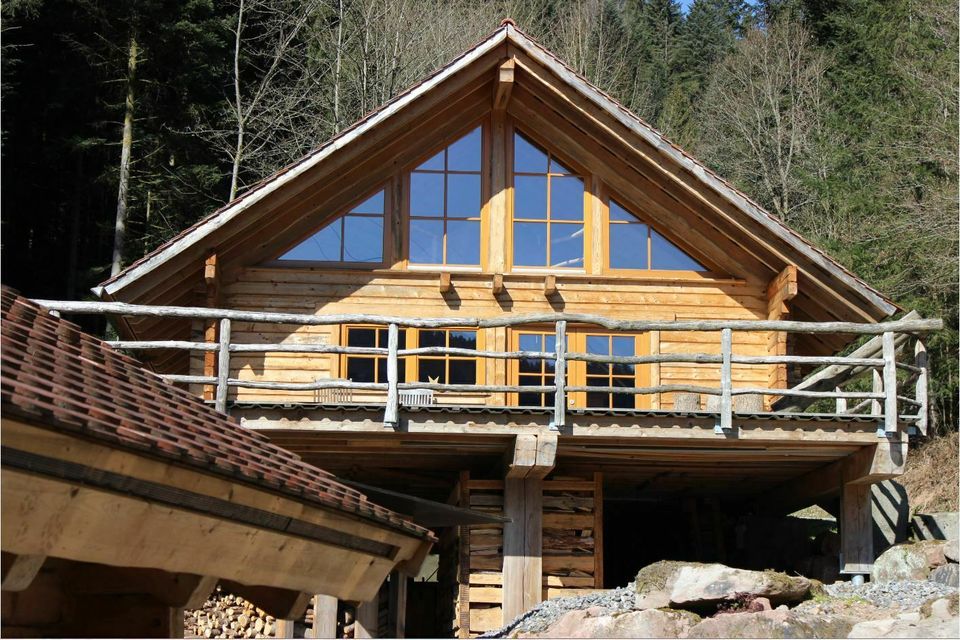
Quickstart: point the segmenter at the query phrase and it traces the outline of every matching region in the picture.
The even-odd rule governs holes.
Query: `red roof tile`
[[[335,510],[347,512],[418,537],[433,538],[429,531],[411,523],[392,511],[369,502],[363,494],[336,481],[332,474],[303,462],[297,455],[270,443],[266,437],[241,427],[191,394],[146,371],[139,362],[115,350],[68,321],[49,315],[46,310],[3,286],[0,296],[0,402],[4,416],[16,416],[32,424],[83,436],[117,447],[151,455],[189,467],[286,494]]]

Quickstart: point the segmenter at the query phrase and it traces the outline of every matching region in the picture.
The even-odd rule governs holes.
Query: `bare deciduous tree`
[[[701,153],[715,163],[724,175],[745,186],[783,219],[789,219],[793,213],[808,203],[811,195],[805,179],[815,171],[816,143],[823,125],[825,86],[826,56],[815,49],[809,33],[799,24],[789,20],[782,20],[765,29],[753,28],[715,71],[705,97],[701,114],[704,131]]]

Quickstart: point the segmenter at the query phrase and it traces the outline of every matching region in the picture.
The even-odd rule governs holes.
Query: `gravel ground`
[[[503,637],[515,631],[533,633],[544,631],[565,613],[574,610],[584,610],[593,607],[598,607],[612,613],[633,610],[635,599],[635,586],[632,582],[624,587],[577,596],[558,598],[543,602],[518,617],[502,628],[484,633],[480,638],[494,638]]]
[[[957,592],[956,588],[929,581],[896,581],[892,582],[869,582],[859,586],[855,586],[850,582],[838,582],[824,587],[829,595],[842,598],[860,597],[880,607],[893,607],[905,609],[916,608],[931,598],[940,597],[945,597]]]

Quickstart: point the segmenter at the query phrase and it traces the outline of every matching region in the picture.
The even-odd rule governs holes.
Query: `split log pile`
[[[542,599],[547,599],[591,592],[602,588],[602,484],[598,473],[594,479],[558,477],[543,482]],[[502,626],[503,542],[503,525],[479,525],[460,532],[459,573],[469,575],[469,588],[460,590],[456,608],[457,616],[454,627],[461,638],[474,636]],[[466,490],[460,489],[460,504],[473,510],[503,515],[503,481],[460,479]]]
[[[276,637],[277,623],[276,619],[243,598],[224,593],[219,588],[210,596],[200,609],[184,611],[184,636],[198,638],[269,638]]]

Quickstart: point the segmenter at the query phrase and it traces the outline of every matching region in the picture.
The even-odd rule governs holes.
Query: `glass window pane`
[[[528,219],[547,219],[547,178],[538,176],[516,176],[514,180],[514,217]]]
[[[587,348],[587,353],[601,355],[609,355],[609,338],[606,336],[587,336],[586,346]],[[604,363],[587,362],[586,370],[588,374],[597,374],[604,375],[609,373],[609,365]]]
[[[448,221],[447,226],[447,264],[480,265],[480,221]]]
[[[613,408],[624,409],[634,409],[636,405],[635,395],[631,394],[617,393],[619,394],[611,394]]]
[[[704,271],[704,267],[690,257],[675,245],[655,231],[651,230],[651,269]]]
[[[518,393],[518,406],[529,407],[533,407],[542,406],[542,394],[534,393]]]
[[[624,356],[635,356],[635,338],[632,336],[612,336],[612,349],[613,355]]]
[[[449,174],[447,178],[447,217],[479,217],[481,205],[480,182],[480,175]]]
[[[582,224],[552,224],[551,229],[551,243],[550,262],[552,267],[583,267],[583,260],[584,242]]]
[[[411,263],[439,264],[443,262],[442,250],[443,232],[443,222],[439,220],[410,220],[409,259]]]
[[[525,173],[546,173],[548,168],[547,165],[547,155],[519,134],[515,134],[514,139],[514,171]]]
[[[609,408],[609,394],[605,393],[589,392],[586,394],[587,398],[587,408]]]
[[[419,361],[419,376],[418,378],[420,382],[432,382],[446,384],[445,365],[445,361],[441,359],[425,359],[421,358]]]
[[[573,172],[558,162],[556,158],[552,157],[550,159],[550,173],[555,174],[572,174]]]
[[[384,214],[384,191],[381,190],[363,202],[354,207],[351,211],[352,213],[375,214]]]
[[[476,384],[476,372],[477,366],[475,361],[469,360],[455,360],[451,359],[449,365],[450,379],[450,383],[455,384]]]
[[[584,192],[583,181],[576,177],[553,177],[550,182],[551,190],[550,215],[551,219],[584,220]]]
[[[523,373],[541,373],[541,360],[532,358],[521,358],[519,361],[519,371]]]
[[[633,222],[637,222],[638,219],[613,200],[610,200],[609,205],[609,210],[610,220],[614,221]]]
[[[441,330],[419,330],[419,347],[445,347],[445,332]]]
[[[546,240],[548,226],[544,223],[520,223],[514,223],[514,232],[513,263],[518,266],[546,266],[547,261]]]
[[[383,246],[383,220],[379,217],[361,217],[347,215],[344,219],[343,261],[348,262],[381,262]]]
[[[612,367],[612,372],[614,375],[625,376],[633,376],[635,372],[635,365],[627,364],[613,364]]]
[[[622,388],[627,388],[635,386],[635,379],[631,377],[613,377],[611,381],[611,386]]]
[[[379,357],[374,360],[376,360],[376,367],[378,379],[375,382],[382,383],[387,383],[387,359],[383,357]],[[400,359],[398,363],[398,382],[402,383],[406,382],[406,376],[405,359]]]
[[[520,375],[519,378],[519,386],[540,386],[544,384],[541,376],[537,375]]]
[[[410,216],[426,216],[443,217],[444,208],[444,174],[421,173],[413,172],[410,177]]]
[[[343,219],[339,218],[330,223],[322,229],[281,256],[280,260],[329,261],[340,261],[341,236]]]
[[[537,334],[519,334],[519,349],[523,351],[536,351],[538,352],[543,350],[543,343],[542,336]]]
[[[347,357],[347,378],[355,382],[374,382],[374,358],[351,357]]]
[[[476,349],[477,344],[475,331],[449,331],[449,347],[468,349]]]
[[[349,328],[347,335],[347,346],[364,347],[375,347],[376,333],[374,329],[358,328]]]
[[[427,170],[444,171],[444,151],[441,151],[417,167],[417,170]]]
[[[480,171],[481,166],[481,146],[482,142],[481,129],[478,127],[459,140],[450,145],[447,150],[447,169],[453,171]]]
[[[647,226],[643,224],[610,224],[609,229],[609,257],[610,267],[614,269],[648,269],[647,248]]]

